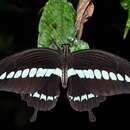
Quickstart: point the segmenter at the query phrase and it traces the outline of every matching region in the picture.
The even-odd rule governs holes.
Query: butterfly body
[[[62,85],[63,88],[67,88],[68,77],[67,72],[69,67],[69,63],[70,53],[69,44],[63,44],[62,47],[63,48],[61,52],[61,54],[62,58],[61,56],[62,62],[61,61],[62,69],[62,75],[61,79]]]
[[[42,48],[32,49],[15,54],[4,59],[0,61],[0,91],[8,91],[17,93],[21,95],[23,100],[27,102],[28,106],[34,107],[37,110],[45,111],[50,110],[55,107],[57,101],[60,96],[60,86],[67,89],[67,97],[73,109],[77,111],[88,111],[90,116],[89,115],[90,120],[94,120],[94,115],[92,114],[91,109],[98,106],[102,102],[106,100],[106,96],[113,96],[111,95],[130,93],[130,63],[126,60],[122,58],[112,54],[103,51],[95,50],[83,50],[71,53],[68,44],[64,44],[61,50],[59,51],[52,49]]]

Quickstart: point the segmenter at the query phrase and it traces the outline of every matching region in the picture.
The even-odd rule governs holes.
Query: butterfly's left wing
[[[105,96],[109,96],[117,94],[130,93],[130,64],[127,60],[106,52],[97,50],[83,50],[81,51],[73,52],[70,58],[70,67],[68,70],[68,75],[69,79],[68,84],[68,90],[67,95],[70,101],[71,106],[76,110],[81,111],[88,111],[95,107],[99,105],[99,103],[105,100]]]
[[[31,49],[13,55],[6,58],[0,61],[0,91],[8,91],[17,93],[22,95],[23,100],[27,101],[28,105],[33,107],[37,109],[38,110],[49,110],[53,108],[56,104],[57,98],[59,97],[60,91],[59,92],[60,82],[61,73],[60,64],[60,57],[59,59],[60,54],[56,51],[51,49]]]

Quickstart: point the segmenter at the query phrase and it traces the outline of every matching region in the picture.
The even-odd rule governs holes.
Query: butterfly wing
[[[105,96],[108,96],[117,94],[130,93],[130,64],[127,60],[106,52],[97,50],[81,50],[83,51],[79,51],[72,53],[70,60],[70,67],[68,70],[68,75],[69,79],[68,84],[68,90],[67,95],[70,101],[71,106],[76,110],[81,111],[88,111],[97,106],[103,101],[105,100]]]
[[[118,94],[126,93],[130,93],[130,63],[126,60],[122,58],[117,56],[103,51],[95,50],[86,50],[82,51],[79,51],[72,54],[71,59],[71,67],[69,68],[74,68],[76,75],[70,76],[70,79],[76,77],[77,75],[79,82],[84,82],[85,84],[85,89],[89,89],[88,90],[100,95],[105,96],[113,95]]]
[[[22,99],[27,102],[27,105],[32,107],[36,109],[36,110],[45,111],[52,110],[50,109],[54,108],[59,97],[60,91],[59,93],[60,80],[57,78],[59,77],[51,76],[46,83],[44,87],[33,93],[27,94],[22,94]]]
[[[23,100],[27,101],[28,105],[33,107],[39,110],[49,110],[55,106],[58,96],[59,98],[60,91],[59,93],[60,79],[61,73],[60,66],[60,62],[59,53],[54,50],[50,49],[32,49],[25,51],[15,54],[4,59],[0,61],[0,90],[3,91],[9,91],[21,94],[23,99]]]
[[[68,86],[69,87],[67,92],[67,96],[70,102],[71,107],[75,110],[78,111],[82,112],[83,111],[88,111],[89,113],[89,120],[93,122],[94,121],[96,121],[96,118],[91,110],[94,108],[99,106],[101,102],[105,101],[106,99],[106,97],[104,96],[98,96],[92,92],[88,89],[86,88],[87,86],[83,80],[81,81],[80,81],[78,76],[74,76],[70,78],[69,77]]]

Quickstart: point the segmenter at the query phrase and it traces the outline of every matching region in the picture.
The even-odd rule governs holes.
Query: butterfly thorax
[[[62,80],[61,78],[62,83],[62,87],[65,88],[67,87],[68,78],[67,73],[69,61],[70,51],[69,47],[71,46],[68,44],[63,44],[62,47],[63,48],[62,51]]]

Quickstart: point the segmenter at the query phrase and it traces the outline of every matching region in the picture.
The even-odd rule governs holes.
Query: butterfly
[[[20,94],[23,100],[27,102],[27,105],[33,107],[35,110],[34,115],[32,116],[32,120],[35,120],[37,111],[46,111],[50,110],[55,107],[56,103],[60,96],[60,86],[66,89],[67,87],[67,97],[69,101],[72,108],[77,111],[89,111],[89,117],[90,121],[94,121],[96,119],[94,115],[91,110],[95,107],[99,106],[101,102],[105,101],[106,97],[118,94],[125,94],[130,93],[130,63],[126,60],[120,57],[107,52],[92,49],[86,50],[81,50],[74,52],[70,52],[69,45],[64,43],[61,50],[57,50],[46,48],[36,48],[27,50],[10,56],[0,61],[0,91],[7,91],[16,93]]]

